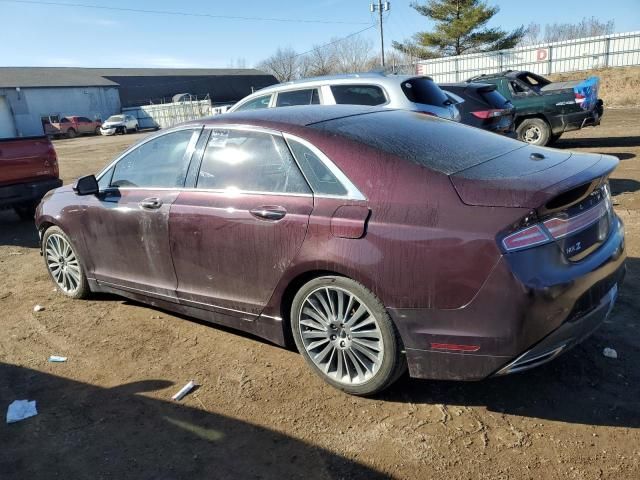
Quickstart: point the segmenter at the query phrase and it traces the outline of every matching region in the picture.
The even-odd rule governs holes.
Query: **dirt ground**
[[[622,160],[611,181],[617,209],[627,228],[628,274],[615,309],[607,323],[583,344],[549,364],[527,373],[475,383],[421,381],[404,378],[383,395],[368,399],[351,397],[329,387],[306,367],[299,354],[233,331],[211,326],[111,296],[101,296],[88,301],[72,301],[55,292],[37,249],[37,236],[33,226],[8,212],[0,213],[0,408],[1,412],[15,399],[37,400],[38,416],[15,424],[0,423],[0,479],[158,479],[243,478],[366,479],[380,478],[527,479],[552,478],[579,479],[640,479],[640,317],[640,110],[608,110],[601,126],[565,136],[556,147],[617,155]],[[64,181],[96,171],[123,148],[145,134],[125,136],[80,138],[56,141]],[[179,403],[170,401],[170,396],[191,379],[201,386]],[[47,363],[50,354],[69,356],[66,363]],[[603,347],[616,348],[618,359],[604,358]],[[36,303],[46,308],[34,314]]]

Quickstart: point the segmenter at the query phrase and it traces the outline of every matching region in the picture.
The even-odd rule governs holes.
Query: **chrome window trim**
[[[236,189],[232,190],[224,189],[208,189],[200,188],[178,187],[174,188],[168,187],[108,187],[100,191],[102,192],[113,191],[139,191],[143,190],[152,191],[173,191],[179,193],[187,192],[204,193],[212,193],[223,194],[231,196],[244,195],[244,194],[251,195],[289,196],[313,198],[315,194],[309,193],[268,192]],[[341,199],[345,197],[337,197]]]
[[[150,136],[132,145],[119,155],[96,175],[96,180],[99,182],[103,175],[118,163],[124,157],[134,150],[151,141],[165,135],[179,131],[192,129],[193,131],[202,130],[203,126],[202,124],[193,125],[191,124],[177,127],[173,127]],[[187,148],[188,149],[191,144],[192,138]]]
[[[306,140],[294,135],[286,133],[281,133],[287,143],[291,141],[299,142],[313,152],[329,170],[347,191],[346,195],[318,194],[314,192],[314,196],[321,198],[335,198],[352,200],[367,201],[366,197],[336,165],[320,150],[314,145]],[[292,152],[292,154],[304,176],[304,170],[300,165]],[[310,186],[311,184],[307,179]]]

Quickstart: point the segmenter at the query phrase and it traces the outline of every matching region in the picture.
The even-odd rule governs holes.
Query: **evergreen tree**
[[[488,6],[484,0],[430,0],[424,4],[413,3],[411,6],[420,14],[434,21],[436,25],[432,32],[419,32],[414,35],[413,40],[405,43],[394,42],[393,47],[412,56],[422,58],[431,58],[441,56],[450,56],[478,52],[498,50],[515,47],[525,33],[525,28],[521,27],[511,32],[507,32],[499,28],[490,28],[485,26],[491,18],[498,13],[499,7]]]

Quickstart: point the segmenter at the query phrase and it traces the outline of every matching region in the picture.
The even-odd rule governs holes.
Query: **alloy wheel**
[[[362,384],[374,377],[382,364],[384,353],[383,337],[377,320],[367,306],[355,295],[344,289],[336,287],[322,287],[311,292],[303,301],[298,318],[303,345],[312,362],[328,377],[342,384],[352,386]]]
[[[81,272],[78,260],[70,244],[63,236],[56,234],[52,234],[47,238],[45,248],[45,258],[46,264],[52,276],[58,287],[66,293],[73,294],[77,292],[81,284]]]

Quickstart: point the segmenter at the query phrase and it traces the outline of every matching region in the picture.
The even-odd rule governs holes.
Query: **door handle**
[[[140,201],[139,205],[143,208],[146,209],[157,209],[161,207],[163,202],[158,198],[154,197],[150,197]]]
[[[255,217],[261,219],[275,221],[282,219],[287,213],[285,207],[275,206],[262,206],[250,210],[250,213]]]

